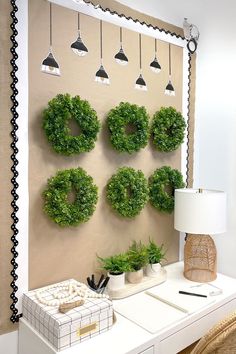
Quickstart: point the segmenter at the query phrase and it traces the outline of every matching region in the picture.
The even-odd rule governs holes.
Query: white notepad
[[[185,313],[190,314],[195,312],[207,306],[215,301],[215,299],[208,295],[208,293],[202,289],[198,288],[184,287],[178,287],[175,285],[165,285],[166,286],[153,288],[145,292],[151,296],[158,300],[176,308]],[[206,295],[208,297],[201,297],[179,294],[179,290]]]
[[[124,300],[114,300],[113,303],[114,310],[146,330],[152,334],[156,333],[188,316],[188,314],[181,311],[160,301],[155,298],[144,293],[140,293],[129,297]]]

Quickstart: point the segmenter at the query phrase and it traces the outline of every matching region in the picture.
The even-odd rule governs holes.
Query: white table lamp
[[[176,230],[187,233],[186,241],[184,249],[184,276],[192,281],[203,282],[208,282],[214,280],[216,277],[216,248],[213,239],[207,234],[213,234],[224,233],[226,230],[226,193],[221,191],[194,189],[175,189],[175,196],[174,226]]]

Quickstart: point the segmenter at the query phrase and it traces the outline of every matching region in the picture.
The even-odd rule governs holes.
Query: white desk
[[[200,338],[216,323],[225,317],[236,309],[236,280],[218,273],[217,279],[212,283],[223,289],[223,294],[214,297],[215,302],[192,314],[164,328],[153,334],[121,315],[117,314],[117,321],[111,330],[70,348],[66,349],[59,353],[68,354],[155,354],[174,354],[186,347]],[[21,319],[19,330],[19,354],[53,354],[58,353],[23,319]],[[178,284],[179,288],[196,283],[191,282],[184,278],[182,274],[183,268],[183,263],[179,262],[166,267],[167,273],[167,280],[164,284]],[[165,313],[161,313],[157,321],[161,321]],[[114,310],[116,307],[116,301],[114,301]],[[125,299],[117,301],[127,301]]]

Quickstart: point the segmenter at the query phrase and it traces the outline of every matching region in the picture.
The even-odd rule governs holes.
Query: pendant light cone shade
[[[169,80],[165,90],[165,94],[171,96],[175,96],[175,92],[171,79],[171,46],[169,43]]]
[[[96,71],[95,80],[96,82],[109,85],[110,83],[110,81],[108,75],[105,70],[102,64],[97,72]]]
[[[52,53],[53,52],[49,52],[48,56],[43,60],[41,68],[41,71],[45,73],[57,76],[60,76],[60,71],[59,66],[54,57]]]
[[[147,91],[147,86],[145,80],[143,79],[142,72],[142,63],[141,46],[141,34],[139,34],[139,56],[140,70],[140,74],[137,80],[136,81],[135,85],[135,89],[145,91]]]
[[[128,63],[128,59],[124,52],[122,48],[120,48],[119,52],[115,55],[115,59],[118,64],[123,65],[127,65]]]
[[[99,70],[96,72],[95,77],[95,82],[97,82],[103,84],[109,85],[110,83],[109,77],[107,73],[104,68],[103,63],[102,65],[103,55],[103,50],[102,44],[103,46],[102,37],[102,20],[100,20],[100,58],[101,64]]]
[[[171,82],[171,81],[170,79],[167,85],[165,90],[165,94],[171,96],[175,96],[175,91],[173,86]]]
[[[161,71],[161,67],[158,61],[157,60],[156,56],[153,61],[150,63],[150,67],[153,72],[155,73],[159,73]]]
[[[49,21],[50,27],[50,50],[48,55],[43,61],[41,65],[41,71],[43,72],[51,75],[60,76],[60,70],[59,66],[52,53],[52,5],[50,2],[50,17]]]
[[[79,36],[76,41],[71,44],[71,48],[73,52],[79,56],[84,56],[88,53],[88,49],[87,48],[82,41],[81,37]]]
[[[155,73],[159,73],[161,71],[161,67],[157,59],[157,41],[155,38],[155,55],[154,59],[150,64],[150,66],[151,70]]]
[[[79,56],[84,56],[88,53],[88,49],[87,48],[84,44],[81,38],[80,33],[80,15],[78,12],[78,32],[79,34],[77,40],[71,44],[71,48],[74,53]]]
[[[120,26],[120,48],[119,52],[115,55],[115,59],[118,64],[123,65],[123,66],[128,64],[128,59],[124,52],[122,45],[122,29]]]
[[[142,74],[140,74],[140,75],[136,81],[135,85],[135,89],[146,91],[147,91],[147,87],[145,82],[142,76]]]

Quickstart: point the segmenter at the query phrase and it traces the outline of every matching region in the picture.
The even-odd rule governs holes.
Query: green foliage
[[[102,268],[106,270],[110,273],[114,275],[124,273],[122,272],[127,272],[129,269],[128,258],[126,254],[120,254],[105,258],[102,258],[98,256],[98,258],[102,265]]]
[[[59,94],[48,103],[48,107],[43,111],[43,128],[49,142],[52,146],[55,152],[64,155],[71,155],[91,151],[94,147],[100,127],[96,112],[91,107],[88,101],[80,99],[79,96],[72,97],[68,94]],[[69,123],[73,118],[82,132],[77,136],[70,135]]]
[[[111,110],[108,114],[107,123],[108,121],[108,127],[111,134],[111,142],[114,148],[120,152],[126,152],[130,153],[136,152],[147,145],[148,140],[149,136],[149,117],[145,108],[126,102],[121,102],[118,106]],[[125,130],[130,126],[134,128],[133,132],[129,133]]]
[[[163,249],[163,244],[160,246],[157,245],[153,240],[149,240],[149,243],[147,247],[146,248],[147,255],[148,259],[148,263],[150,264],[154,264],[162,262],[160,261],[164,259],[165,259],[165,252]]]
[[[118,172],[111,177],[108,183],[107,188],[107,199],[111,204],[112,208],[118,212],[121,216],[131,218],[139,214],[146,203],[148,199],[149,190],[147,181],[142,171],[139,170],[137,171],[130,167],[123,167],[118,169]]]
[[[151,131],[153,138],[153,142],[156,147],[159,151],[165,152],[169,152],[175,150],[183,143],[186,124],[184,119],[181,113],[176,111],[176,109],[172,107],[162,107],[159,111],[154,114],[152,124]]]
[[[179,171],[168,166],[164,166],[161,168],[157,169],[149,179],[150,199],[151,204],[157,209],[162,212],[171,213],[174,209],[174,190],[176,189],[183,188],[185,185],[183,181],[183,176]]]
[[[146,265],[148,261],[147,256],[146,247],[140,242],[133,241],[132,245],[129,248],[127,252],[129,267],[129,271],[133,272],[139,270]]]
[[[47,188],[43,193],[44,201],[44,211],[52,220],[60,226],[76,226],[84,222],[88,221],[94,212],[98,197],[98,191],[97,186],[93,184],[93,179],[81,168],[73,169],[58,171],[55,177],[49,178]],[[68,193],[74,192],[75,197],[74,202],[70,203],[68,200]]]

